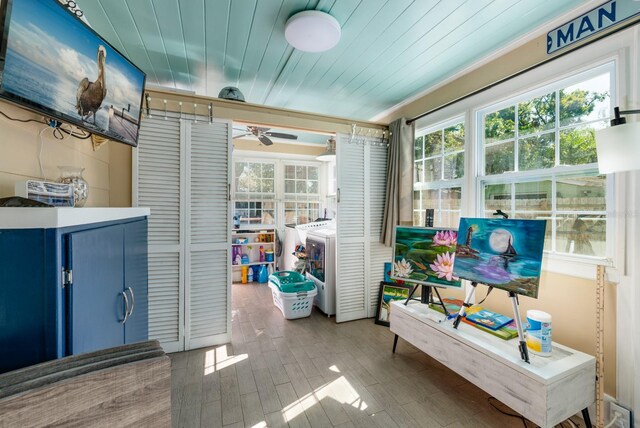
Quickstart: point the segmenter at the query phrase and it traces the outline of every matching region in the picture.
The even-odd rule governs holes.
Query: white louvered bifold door
[[[191,349],[224,343],[230,341],[230,321],[231,317],[230,302],[230,251],[229,166],[230,157],[231,121],[215,121],[211,123],[188,123],[187,132],[187,157],[189,161],[187,165],[187,227],[186,258],[187,274],[185,290],[185,298],[187,302],[185,348]]]
[[[337,146],[337,170],[338,192],[336,301],[336,322],[342,322],[374,316],[379,284],[383,277],[384,269],[384,262],[390,261],[390,249],[379,243],[383,215],[387,156],[386,147],[370,145],[371,141],[350,142],[349,135],[339,134]]]
[[[181,130],[179,120],[174,118],[145,117],[141,124],[138,148],[134,150],[133,167],[133,202],[135,206],[149,207],[151,211],[148,228],[149,250],[149,286],[148,290],[149,306],[149,338],[159,340],[166,352],[174,352],[184,349],[184,327],[183,313],[184,298],[182,262],[183,260],[181,228],[182,213],[181,188],[184,171],[181,167]]]
[[[365,274],[365,206],[363,198],[365,191],[365,180],[364,171],[365,165],[364,146],[360,144],[349,144],[349,136],[340,134],[337,145],[337,172],[338,194],[337,235],[336,315],[336,321],[341,322],[368,317],[368,294],[366,289]]]
[[[229,165],[231,142],[231,121],[214,121],[209,125],[207,118],[200,124],[160,114],[143,118],[138,148],[134,150],[133,175],[133,204],[151,208],[149,223],[149,339],[158,339],[167,353],[228,342],[230,338],[231,313],[230,308],[230,254]]]
[[[375,316],[380,283],[384,278],[384,263],[392,261],[392,249],[380,242],[383,222],[386,187],[386,181],[388,150],[386,145],[367,145],[366,149],[368,161],[366,171],[366,180],[368,184],[368,204],[367,215],[369,219],[369,228],[368,257],[370,261],[367,280],[369,285],[369,317]]]

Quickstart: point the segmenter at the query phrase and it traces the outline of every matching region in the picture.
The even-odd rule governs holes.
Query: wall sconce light
[[[611,126],[600,130],[596,131],[595,135],[598,163],[599,172],[603,174],[640,169],[640,132],[640,122],[626,123],[626,119],[620,114],[640,114],[640,110],[634,110],[620,111],[618,107],[614,107],[614,118],[610,121]]]

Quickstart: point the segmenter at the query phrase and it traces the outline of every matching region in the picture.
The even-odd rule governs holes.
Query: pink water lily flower
[[[457,231],[437,231],[433,239],[433,246],[447,246],[456,245],[457,241]]]
[[[432,270],[437,274],[438,278],[446,278],[447,281],[458,280],[459,278],[453,275],[453,266],[455,257],[455,253],[444,253],[437,255],[437,259],[434,263],[429,265]]]

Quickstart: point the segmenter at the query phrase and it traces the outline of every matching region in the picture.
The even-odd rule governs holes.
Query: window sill
[[[597,265],[602,265],[607,267],[607,280],[615,283],[619,282],[619,274],[614,265],[613,260],[603,258],[574,256],[562,254],[551,254],[545,253],[543,257],[542,270],[546,271],[585,279],[596,280]]]

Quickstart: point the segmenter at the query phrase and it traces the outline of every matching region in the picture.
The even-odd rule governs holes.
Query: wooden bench
[[[138,426],[171,427],[171,363],[156,340],[67,357],[20,369],[0,375],[0,427],[36,427],[54,425],[91,427]]]

